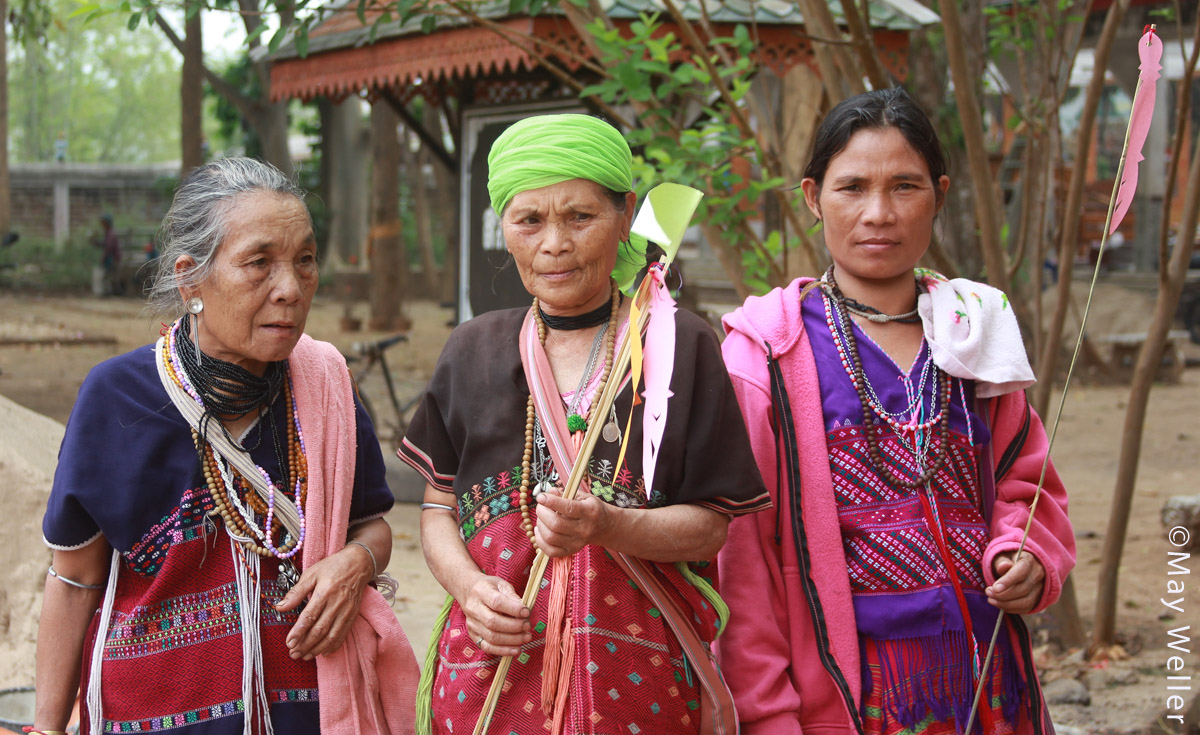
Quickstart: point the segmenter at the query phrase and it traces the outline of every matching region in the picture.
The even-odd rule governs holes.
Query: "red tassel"
[[[567,701],[570,690],[571,676],[574,668],[575,648],[575,640],[572,631],[572,619],[566,618],[564,629],[565,637],[562,644],[562,659],[559,671],[559,679],[557,683],[557,695],[554,707],[552,730],[552,735],[561,735],[563,731],[567,709]]]
[[[561,557],[553,560],[552,565],[550,592],[547,609],[547,625],[543,659],[542,710],[549,717],[554,716],[556,700],[559,698],[558,687],[564,669],[569,672],[569,667],[564,666],[564,650],[571,636],[568,628],[564,639],[564,627],[567,617],[566,612],[572,557]]]

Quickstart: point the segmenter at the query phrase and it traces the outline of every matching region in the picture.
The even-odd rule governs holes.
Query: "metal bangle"
[[[424,502],[419,506],[422,511],[430,509],[439,509],[456,512],[455,508],[451,506],[438,503]]]
[[[357,545],[364,549],[368,554],[372,562],[373,570],[372,579],[378,576],[378,568],[374,553],[366,544],[356,540],[349,540],[346,545]]]
[[[105,588],[107,584],[87,584],[79,582],[59,574],[52,565],[48,569],[48,574],[53,577],[71,586],[85,590],[100,590]]]

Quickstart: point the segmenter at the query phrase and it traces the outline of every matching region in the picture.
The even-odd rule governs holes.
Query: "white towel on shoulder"
[[[926,292],[918,296],[918,311],[923,323],[925,337],[935,364],[951,376],[976,381],[976,395],[982,398],[997,396],[1023,389],[1037,382],[1030,366],[1016,317],[1005,293],[988,285],[965,279],[948,279],[932,270],[918,268],[916,275]]]

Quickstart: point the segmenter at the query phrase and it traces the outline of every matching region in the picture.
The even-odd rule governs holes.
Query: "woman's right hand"
[[[523,605],[521,598],[511,584],[500,578],[479,573],[478,577],[462,596],[456,598],[465,615],[468,633],[479,649],[485,653],[498,656],[514,656],[520,654],[520,646],[532,640],[529,609]]]

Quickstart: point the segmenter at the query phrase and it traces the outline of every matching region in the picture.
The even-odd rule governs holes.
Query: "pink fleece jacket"
[[[775,509],[734,519],[718,560],[723,595],[733,613],[717,645],[718,659],[735,698],[743,735],[844,734],[855,730],[846,700],[858,711],[862,700],[858,637],[828,458],[816,365],[801,316],[800,289],[811,279],[799,279],[762,297],[750,297],[742,308],[725,317],[724,358],[740,402],[761,474],[770,492]],[[1018,548],[1047,448],[1044,429],[1031,411],[1026,438],[1011,468],[998,480],[991,522],[992,539],[984,552],[983,571],[989,585],[993,580],[992,561],[998,553]],[[1045,587],[1037,609],[1044,609],[1059,597],[1062,581],[1074,565],[1075,549],[1063,484],[1051,465],[1026,547],[1045,567]],[[786,458],[777,455],[768,353],[777,358],[789,396],[800,463],[800,506],[810,571],[809,580],[801,580],[799,549],[792,518],[794,488],[787,486]],[[1027,401],[1019,391],[988,401],[983,411],[989,416],[996,458],[1014,442],[1023,427]],[[1035,732],[1023,709],[1019,733]],[[815,600],[804,593],[805,584],[816,591]],[[823,661],[820,641],[825,640],[828,654]]]
[[[363,593],[359,612],[341,649],[316,657],[322,734],[328,735],[411,735],[415,729],[415,702],[419,671],[414,653],[393,611],[377,590],[368,586]],[[343,356],[333,346],[304,335],[290,356],[298,418],[303,429],[309,472],[303,563],[306,568],[346,546],[357,442],[352,386]]]

